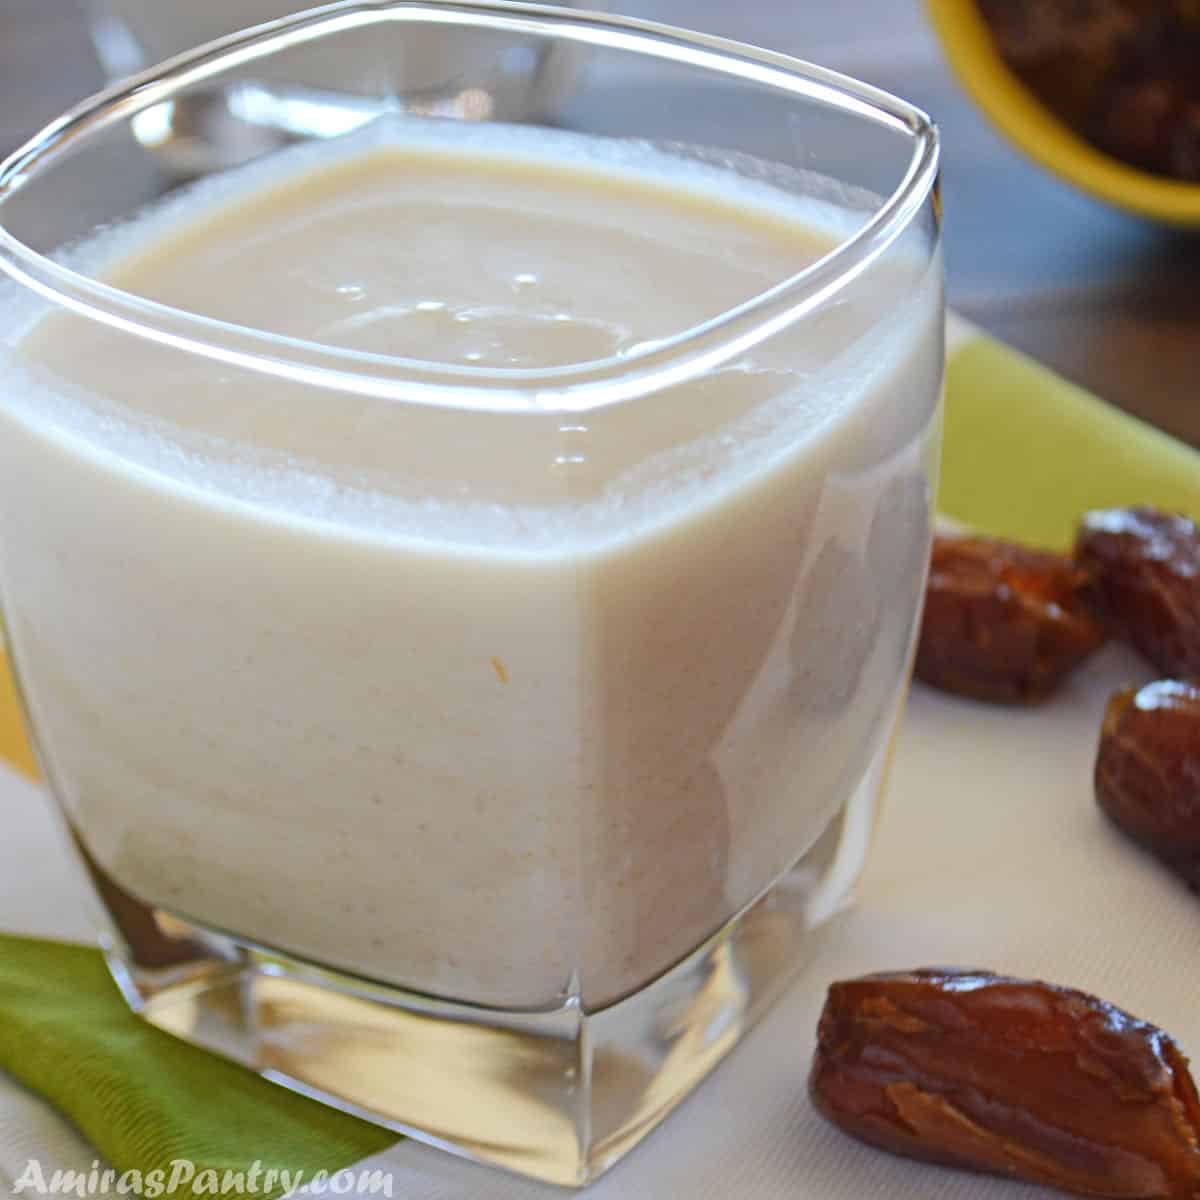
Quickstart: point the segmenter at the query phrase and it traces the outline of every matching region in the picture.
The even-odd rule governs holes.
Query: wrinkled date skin
[[[1167,676],[1200,676],[1200,531],[1189,518],[1148,508],[1096,510],[1083,517],[1076,542],[1076,560],[1096,574],[1099,593],[1112,624],[1154,665]]]
[[[1200,686],[1176,681],[1158,681],[1139,690],[1127,689],[1117,692],[1108,702],[1093,776],[1098,805],[1122,831],[1155,854],[1185,879],[1192,889],[1200,892]]]
[[[1200,1196],[1200,1103],[1184,1057],[1167,1034],[1094,997],[1069,989],[982,972],[931,969],[873,976],[832,984],[820,1022],[809,1091],[820,1112],[843,1130],[875,1146],[908,1157],[1012,1177],[1087,1196],[1146,1200]]]
[[[1091,576],[1066,557],[992,539],[938,536],[934,542],[915,672],[922,681],[942,690],[997,703],[1034,703],[1050,695],[1066,675],[1105,640],[1105,627],[1092,611],[1089,596]]]

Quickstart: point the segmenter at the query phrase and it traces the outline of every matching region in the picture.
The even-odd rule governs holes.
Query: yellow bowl
[[[1200,183],[1177,181],[1151,174],[1112,158],[1081,138],[1049,111],[1007,67],[974,0],[926,0],[931,20],[950,63],[968,92],[1005,136],[1039,163],[1082,190],[1126,210],[1171,224],[1200,227]]]

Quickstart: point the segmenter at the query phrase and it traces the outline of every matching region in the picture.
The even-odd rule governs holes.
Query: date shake
[[[348,351],[396,379],[407,359],[453,367],[434,401],[329,387],[179,351],[28,302],[0,337],[0,585],[10,641],[46,761],[78,835],[105,872],[141,900],[206,926],[361,976],[486,1005],[551,1005],[571,986],[599,1007],[649,982],[749,903],[829,830],[869,765],[904,683],[928,540],[931,438],[941,373],[940,281],[897,246],[887,270],[744,353],[643,396],[575,407],[559,404],[553,369],[641,355],[806,270],[867,220],[858,206],[650,147],[517,128],[461,131],[417,122],[281,154],[174,197],[69,252],[71,262],[126,291],[221,322]],[[453,378],[494,389],[496,404],[456,403]]]

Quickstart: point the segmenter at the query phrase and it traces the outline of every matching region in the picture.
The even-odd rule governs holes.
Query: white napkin
[[[1089,989],[1170,1031],[1200,1055],[1200,900],[1109,826],[1092,802],[1091,771],[1103,702],[1115,686],[1148,678],[1144,665],[1118,646],[1103,650],[1048,706],[1028,711],[992,708],[915,689],[903,727],[877,845],[853,910],[837,918],[814,948],[813,962],[780,1004],[699,1090],[633,1153],[587,1192],[589,1200],[935,1200],[1014,1200],[1043,1193],[991,1179],[906,1162],[862,1146],[821,1121],[806,1099],[806,1076],[817,1018],[828,981],[875,970],[934,964],[981,966]],[[78,937],[85,926],[79,880],[63,864],[63,852],[36,789],[0,767],[0,924],[44,935]],[[551,1200],[565,1193],[458,1160],[409,1140],[365,1163],[391,1173],[393,1195],[409,1200]],[[37,1148],[47,1166],[58,1156],[91,1163],[88,1151],[25,1094],[0,1090],[0,1181]]]

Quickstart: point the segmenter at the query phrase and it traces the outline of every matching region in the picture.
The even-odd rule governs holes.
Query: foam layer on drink
[[[757,895],[826,830],[863,774],[902,684],[926,549],[931,439],[941,367],[939,274],[901,253],[818,313],[701,378],[586,412],[556,411],[531,394],[494,413],[345,394],[171,349],[79,318],[30,308],[9,340],[0,409],[0,585],[27,696],[59,791],[94,858],[136,896],[203,923],[364,975],[485,1004],[541,1005],[576,978],[590,1004],[605,1003],[654,977]],[[684,332],[803,270],[867,218],[859,197],[788,192],[800,180],[674,156],[654,147],[519,129],[465,129],[434,123],[392,123],[328,146],[298,149],[187,192],[70,252],[72,262],[153,300],[293,338],[480,369],[540,368],[637,353],[638,345]]]
[[[304,146],[196,186],[69,252],[67,264],[141,295],[233,323],[346,349],[482,368],[553,367],[624,355],[702,324],[808,267],[866,222],[872,198],[841,188],[838,204],[791,190],[814,181],[748,161],[736,164],[746,173],[644,144],[515,127],[482,128],[446,122],[382,122],[330,146]],[[387,405],[259,377],[253,405],[196,407],[180,380],[182,357],[144,345],[134,373],[107,351],[108,330],[48,321],[29,339],[28,358],[55,364],[48,388],[31,375],[12,391],[40,421],[184,487],[365,534],[538,552],[621,538],[663,514],[714,498],[713,473],[733,484],[848,413],[913,336],[897,306],[919,272],[911,265],[856,297],[853,320],[819,321],[826,338],[791,339],[729,364],[716,382],[694,384],[694,402],[640,402],[638,412],[536,422],[539,399],[532,390],[512,404],[531,411],[520,437],[468,463],[455,415],[390,418]],[[854,344],[858,334],[890,312],[898,328],[891,354]],[[418,233],[388,255],[389,223]],[[199,361],[190,370],[200,387],[219,370]],[[76,350],[65,363],[50,344],[68,340]],[[252,285],[233,289],[225,283],[230,268]],[[470,245],[456,235],[464,221],[477,229]],[[476,171],[488,177],[484,195],[469,182]],[[335,450],[328,435],[331,423],[344,432]],[[565,259],[566,280],[552,278]]]

